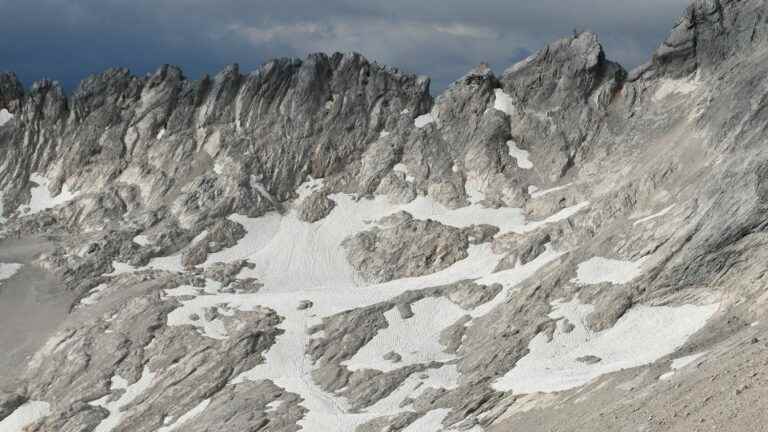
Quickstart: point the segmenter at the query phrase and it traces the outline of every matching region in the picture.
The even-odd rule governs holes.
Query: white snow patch
[[[22,264],[12,263],[0,263],[0,281],[9,279],[20,270],[23,266]]]
[[[390,134],[390,132],[386,131],[381,131],[379,137],[382,138],[388,137]]]
[[[197,405],[186,413],[181,416],[175,421],[171,424],[162,427],[157,430],[157,432],[170,432],[176,430],[183,425],[188,421],[202,413],[206,409],[210,403],[210,398],[209,398],[202,401]]]
[[[126,263],[122,263],[115,261],[112,262],[113,271],[104,275],[106,276],[116,276],[121,274],[130,273],[143,269],[144,268],[138,268],[130,265]]]
[[[643,274],[642,265],[648,257],[642,258],[636,261],[624,261],[611,259],[600,257],[593,257],[587,261],[580,263],[577,269],[577,277],[571,281],[579,284],[588,285],[597,284],[607,282],[614,284],[624,284],[629,282]]]
[[[109,285],[105,284],[100,284],[92,289],[88,294],[88,295],[80,300],[80,304],[87,305],[91,305],[95,304],[100,300],[102,292]]]
[[[494,108],[507,114],[510,115],[514,112],[515,108],[512,98],[501,89],[495,89],[495,95]]]
[[[91,405],[103,407],[109,411],[109,415],[94,429],[94,432],[111,432],[114,428],[118,426],[126,414],[123,408],[127,406],[145,391],[152,387],[154,383],[155,374],[151,372],[145,367],[139,380],[133,384],[129,385],[127,381],[118,375],[112,376],[110,391],[121,390],[125,392],[116,400],[110,401],[111,394],[95,401],[90,402]]]
[[[225,171],[225,167],[224,164],[217,161],[215,162],[214,163],[214,168],[213,166],[214,173],[216,173],[218,175],[223,175]]]
[[[602,375],[623,369],[649,364],[673,352],[685,343],[688,338],[705,325],[707,321],[718,309],[718,304],[703,306],[687,305],[676,307],[658,307],[636,306],[619,319],[612,328],[596,333],[590,331],[584,323],[587,317],[595,308],[591,305],[580,304],[577,300],[567,303],[553,303],[554,310],[549,316],[553,318],[565,318],[576,327],[569,333],[562,332],[562,321],[558,325],[550,342],[543,331],[529,343],[529,354],[520,360],[512,370],[492,385],[498,391],[514,391],[515,395],[539,392],[557,392],[581,386]],[[602,361],[591,365],[579,362],[575,359],[589,355],[598,356]]]
[[[51,411],[48,403],[40,401],[28,401],[16,409],[7,417],[0,421],[0,431],[5,432],[23,432],[26,427],[49,415]]]
[[[636,220],[633,224],[633,226],[636,226],[652,220],[663,216],[670,212],[675,206],[675,204],[673,204],[656,213],[640,219]]]
[[[157,140],[159,140],[163,138],[166,132],[166,129],[164,128],[162,128],[158,133],[156,137]]]
[[[452,410],[441,408],[430,411],[409,425],[403,432],[438,432],[443,430],[442,422]]]
[[[694,362],[706,354],[706,350],[705,352],[698,353],[687,356],[681,357],[673,360],[670,367],[673,370],[664,374],[659,377],[660,380],[665,380],[670,378],[674,375],[675,371],[683,368]]]
[[[275,411],[281,406],[283,405],[284,401],[282,400],[274,400],[266,405],[266,412],[270,412]]]
[[[525,150],[521,149],[517,147],[517,143],[513,140],[509,140],[507,143],[509,153],[512,157],[516,159],[518,166],[522,169],[532,169],[534,165],[529,158],[529,152]]]
[[[77,196],[77,193],[70,191],[66,185],[63,185],[59,194],[54,197],[49,191],[49,180],[45,177],[36,173],[30,174],[30,180],[39,186],[32,187],[30,191],[31,197],[29,204],[21,207],[20,212],[25,215],[34,214],[64,204]]]
[[[544,190],[540,190],[534,186],[535,189],[532,193],[529,186],[529,192],[532,198],[539,198],[558,191],[563,190],[571,186],[574,183],[569,183],[564,185]]]
[[[653,96],[653,100],[657,102],[660,101],[673,94],[684,95],[689,94],[697,90],[700,86],[700,81],[696,78],[687,78],[685,79],[665,79],[661,80],[661,84]]]
[[[672,360],[671,369],[678,370],[694,362],[706,354],[706,352],[702,352],[682,357]]]
[[[468,199],[471,204],[477,204],[485,199],[485,190],[487,187],[487,183],[476,171],[470,171],[466,173],[465,189]]]
[[[147,236],[143,235],[138,235],[133,238],[133,242],[141,246],[147,246],[151,244],[152,244],[152,242]]]
[[[426,114],[422,115],[415,118],[414,123],[415,127],[418,128],[423,128],[430,124],[435,122],[435,119],[431,112]]]
[[[14,115],[10,113],[7,109],[0,109],[0,127],[4,125],[8,122],[14,118]]]

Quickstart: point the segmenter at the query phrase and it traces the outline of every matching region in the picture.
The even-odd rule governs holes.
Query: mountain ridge
[[[433,99],[427,79],[377,65],[356,54],[312,55],[303,61],[276,60],[245,76],[233,65],[212,77],[188,82],[179,68],[164,66],[144,79],[116,69],[86,79],[69,98],[53,81],[40,81],[26,93],[12,74],[0,75],[0,107],[14,116],[0,127],[0,192],[4,218],[0,260],[7,268],[0,295],[9,329],[0,333],[0,343],[11,345],[13,333],[30,334],[30,344],[0,361],[0,430],[26,424],[30,431],[182,430],[326,431],[691,430],[705,425],[723,430],[759,430],[764,418],[764,263],[766,246],[766,101],[764,20],[765,0],[695,0],[647,64],[628,72],[608,59],[595,34],[584,32],[554,42],[497,75],[486,65],[477,66]],[[6,295],[45,277],[56,299],[43,314]],[[39,328],[24,330],[26,314],[40,320]]]

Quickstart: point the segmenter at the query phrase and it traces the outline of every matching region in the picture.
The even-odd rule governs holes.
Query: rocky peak
[[[624,70],[617,64],[607,60],[603,49],[595,33],[583,32],[555,42],[506,70],[501,80],[507,93],[521,104],[542,108],[556,108],[581,103],[606,81],[621,81],[625,74]]]
[[[650,63],[638,69],[633,75],[639,76],[660,74],[674,78],[688,75],[701,68],[707,69],[718,65],[731,56],[748,54],[768,41],[768,23],[766,19],[766,2],[762,0],[695,0],[687,8],[661,46],[656,50]]]
[[[482,86],[486,84],[489,84],[495,88],[499,86],[498,80],[488,64],[486,63],[482,63],[468,72],[460,81],[467,85],[478,85]]]
[[[312,54],[304,60],[280,59],[267,63],[251,74],[241,74],[238,65],[229,65],[216,75],[193,81],[186,78],[180,68],[166,64],[144,77],[133,76],[126,69],[112,69],[85,79],[68,99],[57,82],[47,80],[36,83],[21,100],[24,108],[16,129],[7,131],[14,136],[2,152],[10,162],[4,169],[12,189],[23,195],[31,172],[51,174],[65,172],[67,179],[79,189],[120,178],[128,184],[141,185],[146,205],[166,205],[168,200],[179,199],[174,208],[190,226],[207,217],[210,210],[216,215],[237,210],[253,215],[293,196],[296,187],[310,175],[323,178],[340,172],[386,130],[397,130],[401,124],[412,124],[413,118],[432,109],[429,80],[372,63],[359,54]],[[14,75],[6,74],[3,79],[3,100],[18,99],[22,91]],[[211,176],[216,158],[218,166],[233,164],[228,176]],[[25,131],[41,129],[42,133],[25,140]],[[215,200],[217,208],[207,208]]]
[[[54,81],[47,79],[43,79],[33,83],[23,102],[24,108],[24,119],[31,122],[40,121],[55,122],[64,118],[68,107],[68,102],[64,90],[58,81]]]
[[[589,32],[581,32],[550,44],[541,50],[507,69],[500,79],[510,116],[511,136],[525,149],[530,149],[538,173],[547,181],[556,181],[568,173],[582,144],[589,141],[595,131],[595,123],[604,116],[626,79],[626,72],[621,66],[608,60],[596,35]]]

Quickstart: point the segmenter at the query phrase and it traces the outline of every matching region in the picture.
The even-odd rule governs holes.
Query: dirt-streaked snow
[[[642,266],[647,258],[642,258],[636,261],[627,261],[617,260],[600,257],[593,257],[587,261],[580,263],[577,269],[577,277],[572,281],[579,284],[588,285],[608,282],[614,284],[622,284],[627,283],[642,275],[643,271]]]
[[[645,223],[663,216],[670,212],[675,206],[675,203],[669,206],[658,212],[648,216],[639,219],[634,222],[633,225],[634,226]]]
[[[28,401],[19,407],[7,417],[0,421],[0,431],[5,432],[23,432],[24,428],[50,414],[50,404],[40,401]]]
[[[493,384],[494,389],[501,391],[513,391],[516,395],[538,392],[554,392],[579,387],[604,374],[653,362],[675,351],[693,334],[704,326],[709,318],[717,311],[719,304],[702,306],[688,305],[676,307],[661,307],[637,306],[628,311],[612,328],[596,333],[590,331],[583,323],[594,307],[575,300],[567,303],[554,303],[550,318],[565,318],[576,327],[569,333],[563,332],[563,321],[559,322],[550,342],[545,332],[536,336],[529,345],[529,353],[519,361],[512,370]],[[598,363],[588,364],[577,361],[578,358],[591,355],[602,359]]]

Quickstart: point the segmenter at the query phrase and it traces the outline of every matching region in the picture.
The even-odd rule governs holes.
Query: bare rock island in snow
[[[433,98],[429,80],[371,62],[359,54],[313,54],[304,59],[276,59],[247,74],[235,65],[193,81],[172,65],[145,76],[115,68],[87,78],[70,94],[48,79],[24,88],[13,73],[0,73],[0,389],[0,432],[221,431],[317,432],[580,431],[758,431],[768,423],[767,306],[765,262],[768,257],[768,148],[764,131],[768,125],[768,5],[765,0],[694,0],[647,63],[629,72],[608,58],[595,34],[584,32],[556,41],[502,72],[481,64]]]

